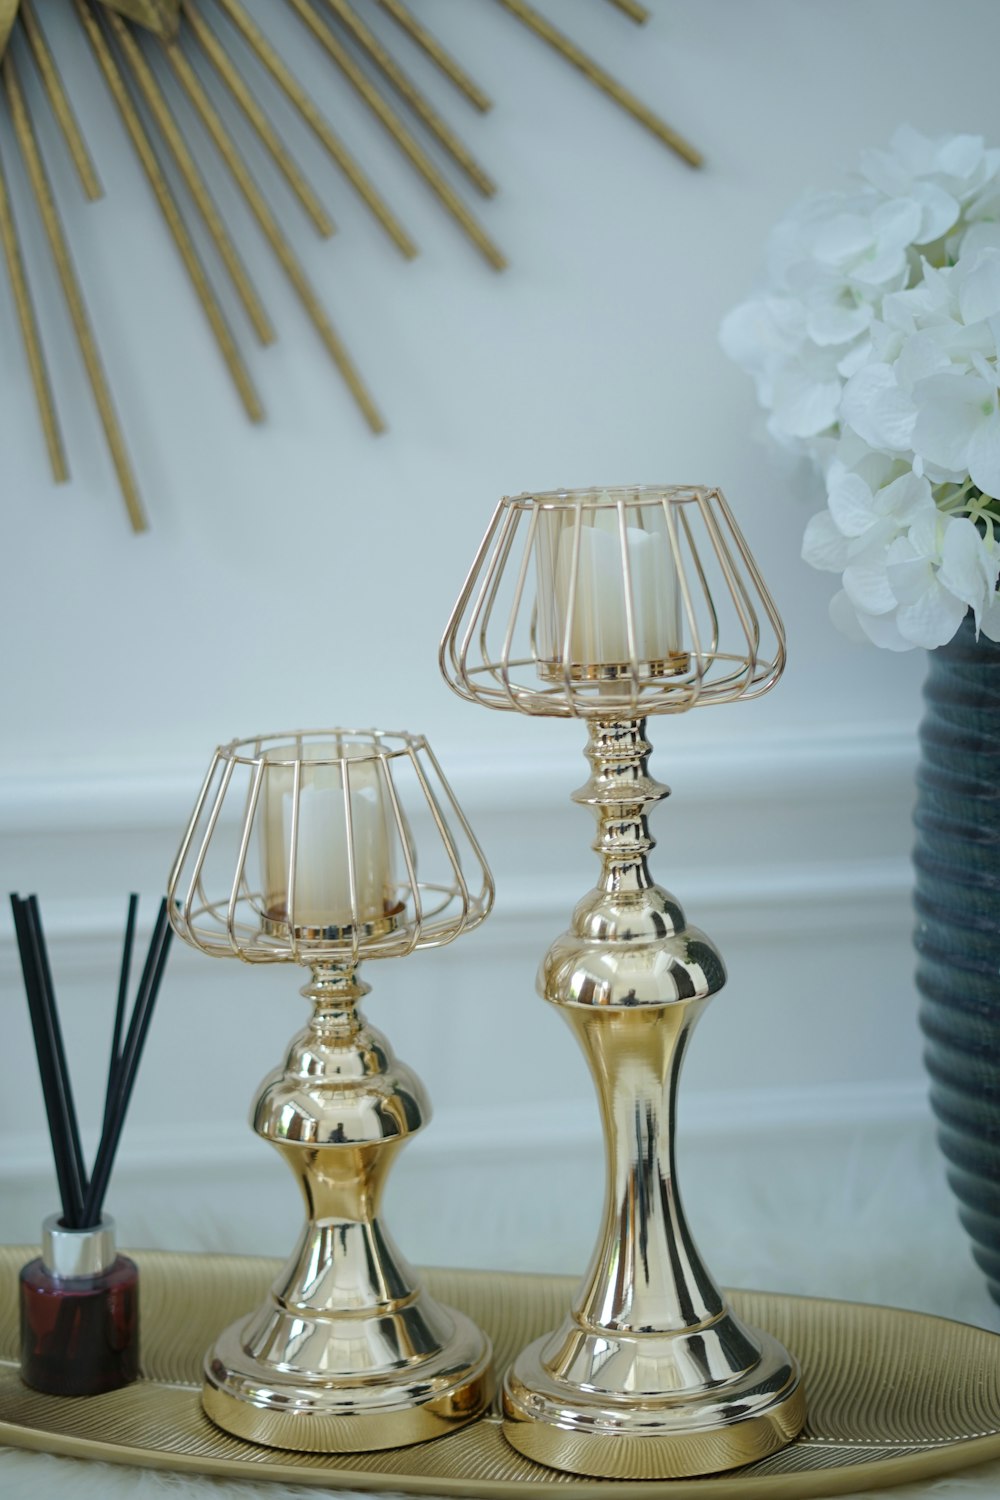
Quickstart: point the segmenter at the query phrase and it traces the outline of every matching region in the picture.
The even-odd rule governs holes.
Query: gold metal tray
[[[770,1331],[802,1360],[810,1417],[802,1438],[777,1455],[728,1475],[666,1482],[585,1480],[538,1467],[507,1446],[495,1415],[436,1441],[402,1449],[339,1457],[275,1451],[243,1443],[214,1428],[199,1408],[202,1351],[228,1323],[260,1300],[279,1263],[260,1259],[139,1252],[145,1379],[124,1390],[88,1399],[44,1397],[23,1387],[17,1375],[17,1270],[34,1252],[26,1247],[0,1247],[0,1444],[78,1457],[212,1475],[359,1490],[525,1500],[552,1485],[568,1500],[622,1494],[633,1500],[715,1500],[715,1496],[752,1500],[829,1495],[927,1478],[1000,1456],[1000,1336],[964,1324],[880,1307],[761,1293],[731,1293],[733,1305],[753,1325]],[[522,1346],[560,1321],[574,1279],[500,1272],[437,1270],[426,1274],[430,1292],[472,1315],[493,1337],[499,1374]]]

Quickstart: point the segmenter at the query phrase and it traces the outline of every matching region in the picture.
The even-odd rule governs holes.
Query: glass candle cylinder
[[[63,1227],[57,1214],[43,1222],[42,1254],[24,1266],[20,1273],[21,1378],[29,1386],[44,1393],[65,1396],[97,1395],[134,1382],[139,1373],[138,1269],[132,1260],[116,1252],[114,1222],[106,1215],[95,1229],[71,1230]]]
[[[537,551],[538,653],[542,668],[567,665],[574,675],[670,670],[681,653],[680,601],[676,568],[664,504],[654,497],[619,499],[607,492],[567,497],[566,502],[544,508],[538,516],[539,534]]]
[[[392,842],[381,769],[377,760],[366,759],[366,746],[306,741],[301,747],[277,747],[267,752],[264,765],[260,830],[265,918],[298,932],[336,932],[381,923],[398,909],[393,873]]]

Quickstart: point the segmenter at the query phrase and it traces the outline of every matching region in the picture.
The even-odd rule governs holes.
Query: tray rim
[[[292,1468],[277,1458],[245,1459],[179,1453],[111,1442],[107,1439],[77,1436],[0,1419],[0,1447],[135,1468],[336,1491],[451,1497],[460,1500],[473,1496],[491,1500],[535,1500],[549,1480],[545,1475],[527,1480],[449,1477],[339,1468]],[[898,1440],[899,1455],[814,1469],[756,1475],[746,1469],[687,1479],[628,1480],[560,1477],[555,1492],[569,1500],[591,1500],[597,1487],[605,1494],[633,1497],[637,1500],[694,1500],[698,1496],[731,1500],[802,1500],[929,1480],[1000,1458],[1000,1414],[996,1431],[962,1438],[930,1440],[915,1452],[913,1444]],[[1000,1340],[1000,1334],[972,1322],[885,1304],[742,1288],[738,1292],[836,1308],[862,1309],[928,1323],[967,1328],[979,1336]],[[238,1260],[279,1268],[282,1259],[239,1253],[137,1249],[128,1253],[170,1259],[232,1262]],[[496,1271],[507,1279],[572,1283],[578,1279],[572,1272]],[[855,1442],[805,1438],[803,1446],[840,1452],[874,1446],[868,1439]],[[197,1394],[201,1386],[192,1382],[145,1379],[145,1385]],[[490,1269],[463,1267],[431,1268],[458,1277],[490,1275]],[[37,1247],[4,1245],[7,1253],[37,1254]],[[0,1357],[0,1368],[16,1371],[17,1361]],[[490,1414],[479,1420],[500,1428],[500,1415]]]

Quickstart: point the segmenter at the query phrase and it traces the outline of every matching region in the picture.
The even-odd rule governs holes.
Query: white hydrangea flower
[[[924,218],[915,244],[924,245],[940,239],[955,226],[963,209],[984,197],[1000,171],[1000,150],[986,148],[982,137],[959,134],[934,140],[906,125],[894,132],[887,151],[871,150],[861,153],[861,173],[877,191],[887,197],[909,199],[920,207]]]
[[[989,495],[1000,495],[1000,409],[998,405],[998,369],[980,360],[975,373],[934,375],[918,382],[914,389],[916,416],[912,433],[912,446],[917,455],[949,478],[959,481],[967,474],[980,490]]]
[[[802,557],[814,567],[843,573],[843,588],[830,610],[837,623],[887,649],[905,651],[919,646],[933,648],[950,640],[971,607],[979,626],[991,605],[1000,569],[1000,555],[987,550],[976,526],[969,518],[949,516],[938,509],[928,480],[909,471],[891,477],[899,465],[879,454],[863,462],[864,473],[834,462],[828,476],[828,509],[813,517],[806,529]],[[1000,628],[1000,609],[995,618]]]
[[[727,315],[719,334],[725,351],[753,376],[772,437],[805,454],[827,475],[828,508],[807,525],[802,555],[812,566],[843,574],[843,585],[830,610],[840,629],[889,649],[932,648],[949,640],[971,608],[978,628],[1000,640],[1000,608],[996,595],[1000,554],[993,526],[1000,526],[1000,153],[971,134],[932,139],[906,126],[895,133],[888,149],[863,154],[860,185],[851,191],[809,195],[793,207],[768,239],[768,287]]]
[[[966,462],[936,453],[954,449],[941,435],[953,419],[936,419],[932,412],[943,389],[938,379],[975,372],[984,379],[990,359],[996,364],[1000,314],[1000,238],[997,244],[972,245],[952,268],[938,271],[925,266],[925,280],[917,287],[885,298],[881,318],[872,328],[872,358],[846,382],[838,418],[874,449],[901,455],[911,453],[936,469],[937,480],[957,480],[970,471]],[[973,403],[971,391],[961,398],[957,389],[947,393],[949,411]],[[973,475],[974,482],[991,494],[998,492],[991,481],[984,483]]]

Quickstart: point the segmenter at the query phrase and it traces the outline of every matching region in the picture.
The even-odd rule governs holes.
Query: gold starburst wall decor
[[[212,280],[213,275],[226,278],[259,344],[274,342],[275,331],[207,180],[198,154],[204,147],[188,137],[174,101],[180,98],[210,140],[372,433],[384,430],[383,416],[303,268],[281,214],[271,205],[223,113],[234,107],[321,237],[333,234],[332,218],[267,112],[268,89],[281,96],[322,145],[404,259],[416,256],[417,246],[394,211],[298,80],[272,39],[286,22],[301,24],[332,66],[337,82],[353,91],[402,153],[444,211],[494,270],[504,269],[505,256],[448,176],[448,169],[484,199],[496,193],[496,184],[389,47],[375,24],[378,12],[404,48],[419,49],[473,110],[487,112],[492,102],[412,6],[400,0],[269,0],[266,33],[241,0],[0,0],[0,240],[53,478],[65,482],[69,469],[29,274],[32,261],[15,212],[5,155],[16,151],[48,247],[133,530],[146,530],[146,513],[36,126],[39,106],[51,114],[88,200],[103,194],[86,138],[44,28],[57,6],[76,15],[248,417],[258,423],[265,415],[251,372]],[[692,167],[701,165],[701,156],[689,143],[526,0],[466,0],[469,5],[497,5],[531,35],[545,43]],[[595,0],[642,24],[649,14],[637,0]],[[197,245],[190,223],[197,217],[211,245],[212,273]]]

